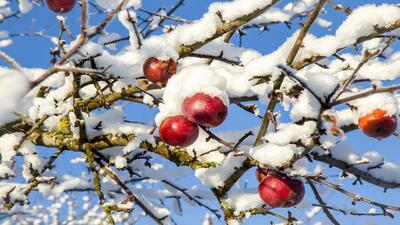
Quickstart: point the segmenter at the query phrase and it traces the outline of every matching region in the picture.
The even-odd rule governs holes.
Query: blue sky
[[[49,67],[51,58],[49,54],[49,49],[54,47],[47,39],[38,37],[15,37],[13,45],[3,49],[25,67]],[[0,30],[6,30],[12,33],[31,32],[42,30],[47,34],[54,36],[58,33],[58,23],[55,19],[56,14],[50,12],[44,7],[40,7],[23,16],[23,19],[12,19],[0,25]],[[284,25],[272,25],[269,32],[261,32],[257,30],[248,31],[248,35],[243,40],[244,47],[253,48],[265,54],[274,50],[291,34],[299,27],[296,20],[290,30]],[[380,141],[373,140],[363,135],[358,131],[354,131],[347,136],[360,152],[371,150],[376,150],[382,153],[386,159],[400,163],[399,154],[400,145],[398,139],[393,137]],[[350,190],[354,189],[358,194],[389,204],[400,205],[399,190],[389,190],[388,194],[384,194],[382,189],[367,184],[363,186],[351,187],[351,181],[347,181],[345,187]],[[259,126],[259,120],[233,106],[229,112],[228,120],[216,131],[244,129]],[[185,4],[176,14],[186,19],[198,19],[207,10],[208,4],[215,1],[205,0],[187,0]],[[367,220],[375,221],[376,224],[395,225],[400,224],[400,218],[391,219],[387,217],[365,218],[355,218],[347,219],[340,214],[334,213],[339,221],[347,221],[342,224],[362,225]],[[127,115],[129,119],[142,121],[151,124],[155,114],[155,110],[149,111],[145,106],[134,104],[129,104],[127,110],[134,112]],[[179,224],[200,225],[205,211],[198,207],[194,208],[185,206],[184,217],[175,217]],[[311,32],[317,35],[334,32],[336,27],[345,17],[342,12],[334,11],[327,7],[329,13],[321,17],[334,22],[334,26],[328,31],[317,26],[312,27]],[[161,5],[168,7],[175,3],[175,0],[143,0],[143,8],[149,10],[155,10]],[[78,34],[80,21],[78,6],[74,11],[67,15],[69,25],[74,35]],[[351,0],[353,1],[340,1],[344,4],[353,8],[363,3],[398,3],[398,0],[372,1]],[[351,200],[338,193],[329,199],[329,203],[333,205],[346,202],[350,204]],[[269,224],[270,218],[257,216],[248,220],[246,224]],[[257,186],[254,176],[254,170],[250,170],[245,176],[248,181],[248,187],[253,188]],[[126,35],[127,31],[117,22],[106,30]],[[83,167],[67,167],[67,173],[78,173]],[[189,186],[202,185],[192,177],[185,183]],[[306,199],[315,201],[308,188]],[[92,17],[92,24],[96,23],[101,17]],[[329,174],[339,174],[340,170],[331,170]],[[144,220],[138,224],[152,224],[150,221]],[[303,215],[300,210],[294,210],[295,215]],[[57,162],[58,166],[69,165],[64,162]],[[233,43],[238,43],[238,38],[234,37]],[[67,154],[65,158],[71,158],[73,154]],[[118,45],[121,46],[126,45],[127,41]],[[34,196],[34,200],[39,200],[39,196]],[[364,211],[368,211],[368,207],[363,207]],[[285,215],[285,211],[277,210],[281,212]],[[284,116],[283,120],[288,120]],[[397,43],[396,48],[400,47]]]

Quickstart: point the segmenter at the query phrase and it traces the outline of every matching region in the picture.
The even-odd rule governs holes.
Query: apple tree
[[[393,1],[365,1],[373,4],[332,0],[270,0],[194,1],[86,0],[2,0],[0,4],[0,57],[2,61],[0,69],[0,217],[1,224],[219,224],[352,224],[398,223],[399,210],[400,164],[397,157],[398,139],[400,52],[400,6]],[[14,24],[33,19],[45,20],[58,29],[11,33]],[[19,47],[19,40],[27,40],[33,37],[45,40],[50,47],[50,55]],[[49,64],[34,68],[19,60],[19,54],[47,60]],[[191,11],[200,6],[208,9],[201,17],[189,19]],[[371,149],[368,143],[378,143],[383,149]],[[260,46],[272,46],[279,43],[273,50],[265,50]],[[18,49],[18,55],[9,54],[7,49]],[[247,121],[256,121],[256,126],[246,126]],[[236,129],[228,131],[227,124]],[[245,42],[250,39],[256,43]]]

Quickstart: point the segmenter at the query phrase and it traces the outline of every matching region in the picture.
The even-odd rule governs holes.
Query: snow
[[[335,112],[335,116],[337,124],[337,127],[340,127],[353,124],[355,120],[353,111],[352,110],[348,108],[349,109],[340,110]]]
[[[396,98],[393,94],[389,93],[380,93],[376,94],[370,95],[364,98],[358,99],[350,102],[350,105],[351,104],[357,107],[357,111],[358,117],[360,117],[372,112],[376,109],[381,109],[385,111],[386,111],[387,115],[396,115],[397,112],[399,108],[398,102]]]
[[[21,100],[26,93],[29,86],[29,80],[27,76],[14,70],[3,67],[0,67],[0,101],[2,104],[0,111],[0,125],[4,124],[11,121],[14,117],[13,113],[17,112],[20,109],[22,101]],[[12,88],[16,83],[19,84],[18,88]]]
[[[26,13],[28,12],[33,8],[33,4],[28,0],[19,0],[18,2],[19,6],[19,9],[21,13]]]
[[[42,158],[37,154],[35,145],[29,141],[25,141],[21,146],[18,151],[19,152],[24,156],[24,161],[22,174],[26,181],[30,180],[34,175],[33,173],[32,175],[32,170],[35,171],[41,171],[41,170],[45,164],[45,162],[43,158]]]
[[[6,134],[0,137],[0,147],[1,145],[0,152],[2,162],[12,162],[14,157],[16,154],[17,153],[15,149],[14,150],[14,146],[17,146],[24,135],[25,134],[19,133],[15,133],[11,134]]]
[[[121,35],[117,33],[108,33],[99,37],[98,42],[99,44],[103,44],[121,38]],[[111,50],[117,50],[116,45],[117,44],[108,44],[105,46]]]
[[[320,103],[317,100],[310,92],[309,92],[304,91],[294,103],[290,112],[291,119],[294,121],[299,121],[303,119],[304,118],[317,118],[319,114]]]
[[[258,193],[258,189],[247,189],[249,190],[232,191],[228,193],[227,203],[235,209],[235,215],[239,215],[240,212],[244,212],[253,209],[258,208],[265,204],[260,197]]]
[[[214,34],[217,30],[218,26],[223,23],[217,12],[220,12],[223,21],[228,22],[232,21],[242,16],[249,14],[255,10],[262,8],[270,4],[272,0],[253,0],[250,5],[247,0],[236,0],[231,2],[218,2],[212,3],[209,7],[209,11],[204,14],[202,18],[189,24],[185,24],[178,27],[167,35],[166,39],[170,45],[176,48],[182,44],[190,45],[196,42],[202,41],[207,39]]]
[[[125,157],[121,156],[117,156],[115,159],[115,164],[116,168],[121,169],[125,168],[125,166],[126,168],[128,164],[127,163],[127,159]]]
[[[397,52],[392,54],[386,59],[383,62],[377,59],[372,61],[368,63],[360,69],[359,74],[360,74],[360,78],[370,79],[389,80],[394,80],[400,76],[400,53]]]
[[[304,143],[306,143],[308,138],[315,132],[316,128],[316,123],[312,121],[307,121],[309,122],[305,122],[303,125],[291,124],[281,123],[276,129],[279,131],[275,132],[270,132],[266,134],[265,139],[266,140],[270,143],[271,143],[283,146],[300,140]]]
[[[304,40],[303,44],[305,47],[301,49],[300,53],[296,59],[304,58],[304,54],[316,54],[324,56],[328,56],[333,54],[339,49],[351,45],[356,42],[359,37],[368,35],[374,32],[375,27],[387,27],[399,19],[400,12],[400,8],[395,5],[385,4],[378,5],[366,4],[355,9],[338,28],[335,33],[335,35],[328,35],[318,38],[312,35],[308,35]]]
[[[123,149],[123,151],[125,154],[133,151],[140,147],[140,144],[146,141],[147,142],[151,144],[152,146],[156,146],[155,140],[153,136],[149,134],[145,133],[147,134],[142,134],[138,136],[133,140],[126,145]]]
[[[112,10],[117,7],[117,5],[122,1],[120,0],[96,0],[96,3],[101,7],[108,10]],[[128,0],[125,4],[124,8],[131,8],[129,7],[137,8],[141,6],[141,0]]]
[[[137,134],[135,135],[148,134],[152,128],[144,124],[136,123],[128,123],[124,122],[124,114],[123,110],[120,106],[116,106],[100,114],[96,113],[84,114],[85,121],[88,139],[92,139],[98,136],[109,134],[121,135],[122,134]],[[143,138],[147,138],[151,144],[152,142],[150,136],[143,136]],[[101,128],[95,128],[99,126],[99,123]],[[142,139],[143,142],[146,139]],[[137,140],[141,140],[140,138]]]
[[[291,161],[296,154],[301,154],[304,150],[304,148],[295,146],[296,145],[290,144],[282,146],[271,143],[267,143],[265,144],[259,145],[253,148],[249,151],[250,156],[262,164],[273,167],[279,167],[283,166]]]
[[[236,220],[230,219],[226,221],[227,225],[240,225],[240,222]]]
[[[215,168],[201,168],[196,170],[195,172],[195,176],[205,185],[209,187],[221,187],[224,185],[224,181],[235,171],[235,168],[239,167],[243,162],[246,159],[243,157],[239,157],[232,155],[234,154],[229,154],[224,160],[221,165]]]
[[[301,0],[299,1],[291,2],[287,4],[281,8],[273,7],[259,16],[249,23],[249,25],[256,24],[254,25],[261,24],[265,24],[279,22],[290,22],[291,19],[297,15],[302,15],[307,14],[307,12],[312,10],[314,7],[314,5],[319,1],[315,0]]]
[[[139,42],[137,39],[135,31],[133,26],[136,26],[136,24],[134,24],[130,21],[136,21],[136,16],[135,12],[126,10],[122,10],[118,15],[118,18],[119,20],[122,24],[129,32],[129,39],[131,47],[135,48],[139,48]],[[115,40],[119,39],[116,37],[112,37],[114,38],[110,38],[110,40]]]

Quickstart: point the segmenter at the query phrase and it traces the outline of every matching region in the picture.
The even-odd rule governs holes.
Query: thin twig
[[[11,57],[4,52],[2,51],[0,51],[0,58],[1,58],[17,71],[19,72],[23,72],[23,70],[21,66]]]
[[[313,183],[314,182],[310,179],[308,179],[308,183],[312,190],[316,198],[320,205],[326,205],[326,204],[321,197],[317,189]],[[330,221],[335,225],[340,225],[338,221],[335,219],[331,213],[328,208],[324,207],[322,207],[322,209],[325,214]]]
[[[331,108],[336,106],[342,104],[362,98],[366,97],[373,94],[389,92],[393,93],[395,91],[400,89],[400,85],[395,85],[391,86],[373,89],[363,92],[344,98],[340,99],[330,103],[329,106]]]
[[[162,180],[160,181],[170,186],[184,194],[188,199],[194,202],[198,205],[202,207],[203,207],[208,210],[212,213],[219,219],[221,218],[221,216],[218,212],[218,210],[213,209],[203,203],[196,198],[192,196],[188,193],[187,193],[186,189],[181,188],[167,180]]]

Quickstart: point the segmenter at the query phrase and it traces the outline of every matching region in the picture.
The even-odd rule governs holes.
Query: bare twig
[[[0,58],[1,58],[17,71],[23,73],[23,70],[21,66],[11,57],[4,52],[2,51],[0,51]]]
[[[218,212],[218,210],[213,209],[206,205],[200,201],[195,197],[194,197],[188,193],[187,193],[186,189],[182,188],[181,188],[167,180],[162,180],[160,181],[174,188],[182,193],[190,200],[194,202],[198,205],[202,207],[203,207],[208,210],[212,213],[219,219],[221,218],[221,216]]]
[[[325,206],[326,204],[321,197],[317,189],[313,183],[314,182],[310,179],[308,179],[309,186],[310,186],[315,196],[315,197],[319,203],[321,205]],[[322,209],[325,214],[330,221],[335,225],[340,225],[336,219],[333,216],[328,209],[329,208],[323,207],[322,208]]]
[[[330,107],[334,107],[338,105],[346,103],[362,98],[366,97],[373,94],[389,92],[392,93],[400,89],[400,85],[395,85],[391,86],[373,89],[363,92],[356,94],[355,94],[351,96],[336,100],[336,101],[330,103],[329,106]]]
[[[380,208],[386,213],[390,214],[391,213],[387,210],[391,210],[400,211],[400,207],[383,204],[379,203],[361,196],[357,195],[345,190],[339,186],[337,185],[324,180],[313,177],[311,177],[311,179],[326,186],[338,191],[352,198],[353,201],[356,202],[360,201],[362,202],[376,206]]]

